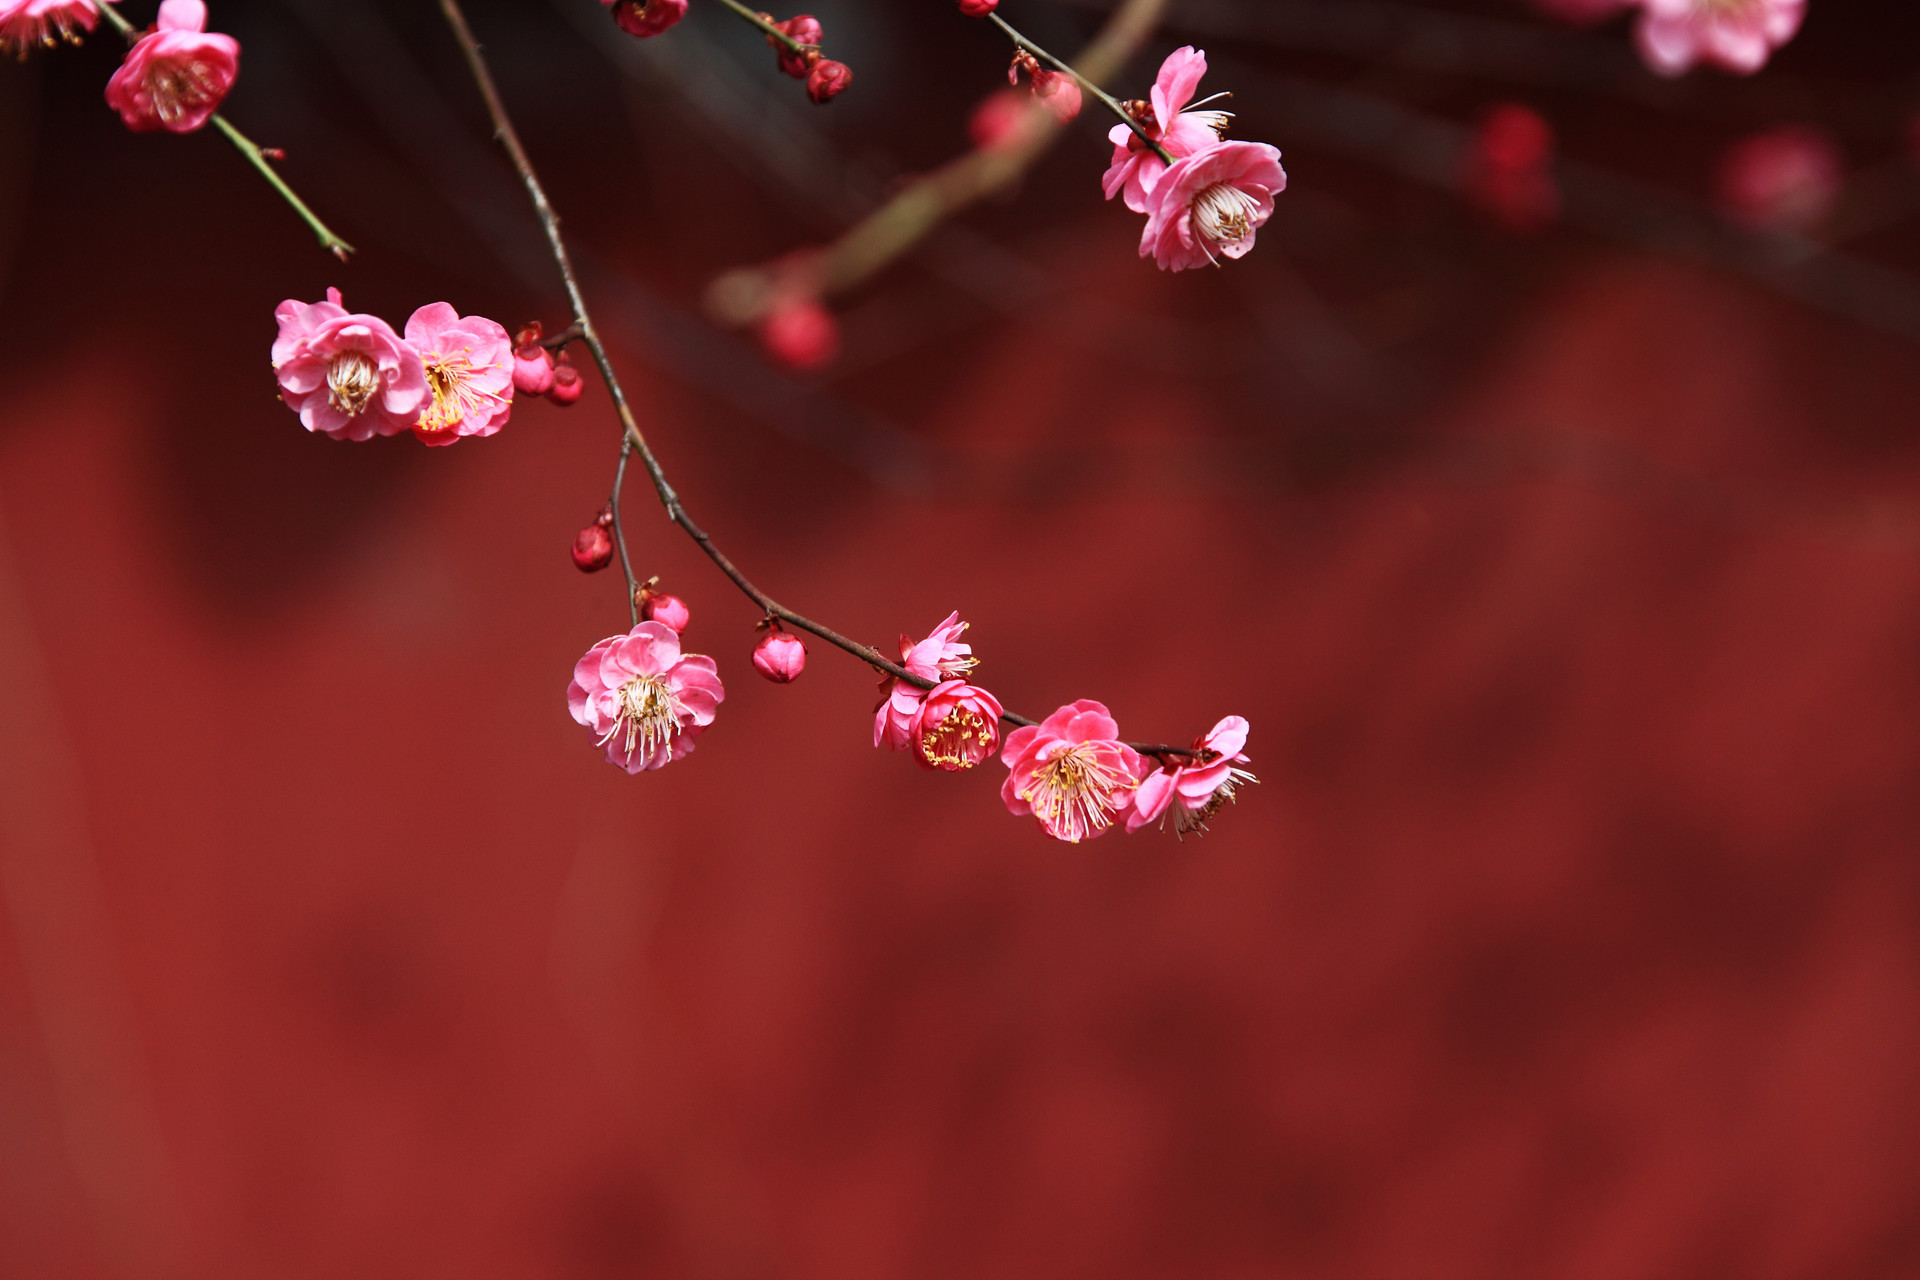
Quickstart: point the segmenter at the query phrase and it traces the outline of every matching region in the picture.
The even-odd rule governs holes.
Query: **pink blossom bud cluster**
[[[1008,73],[1009,84],[1018,87],[1022,73],[1028,77],[1032,98],[1064,124],[1069,123],[1079,115],[1083,105],[1083,95],[1078,82],[1072,75],[1045,67],[1026,48],[1016,49]]]
[[[1149,100],[1127,104],[1138,129],[1117,124],[1108,135],[1116,150],[1102,183],[1108,200],[1122,195],[1128,208],[1147,217],[1140,244],[1140,257],[1152,257],[1162,270],[1181,271],[1242,257],[1253,248],[1257,232],[1272,216],[1275,196],[1287,187],[1279,150],[1267,144],[1224,141],[1231,113],[1199,109],[1193,98],[1208,67],[1204,53],[1188,45],[1170,54],[1161,67]],[[1173,157],[1171,165],[1149,143]]]
[[[1740,74],[1752,74],[1763,67],[1776,49],[1793,39],[1804,19],[1807,0],[1534,0],[1536,7],[1565,20],[1581,23],[1597,22],[1627,10],[1639,9],[1634,38],[1644,61],[1656,74],[1675,77],[1702,63]]]
[[[462,438],[492,436],[510,420],[515,388],[513,355],[505,328],[486,317],[463,317],[447,302],[432,303],[415,310],[401,334],[376,315],[347,312],[338,289],[329,289],[327,300],[309,304],[288,298],[275,311],[280,330],[272,348],[272,361],[283,399],[307,429],[335,439],[361,441],[411,430],[426,445],[449,445]]]
[[[569,407],[579,400],[584,390],[584,383],[563,348],[558,356],[542,344],[542,326],[536,321],[520,329],[515,336],[512,355],[514,388],[519,394],[542,396],[560,407]]]
[[[825,35],[821,23],[812,15],[804,14],[779,22],[768,13],[758,13],[759,20],[780,32],[786,39],[769,34],[767,38],[775,53],[777,66],[785,74],[804,81],[807,94],[814,103],[824,105],[852,86],[853,72],[846,64],[825,58],[819,48]],[[656,37],[680,22],[688,9],[688,0],[602,0],[621,29],[638,38]]]

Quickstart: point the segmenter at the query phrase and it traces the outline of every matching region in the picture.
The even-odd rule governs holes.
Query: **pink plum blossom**
[[[272,360],[283,398],[307,429],[341,440],[359,441],[397,434],[414,426],[430,397],[426,372],[420,356],[384,321],[372,315],[347,313],[337,289],[329,289],[327,301],[307,304],[289,298],[275,309],[280,331],[272,349]]]
[[[91,0],[0,0],[0,48],[23,59],[34,45],[53,46],[59,39],[78,44],[81,31],[91,32],[97,24],[98,14]]]
[[[912,751],[916,744],[926,692],[899,679],[889,677],[880,681],[880,700],[875,709],[874,746],[894,751]]]
[[[660,34],[675,25],[684,17],[688,7],[688,0],[602,0],[603,5],[611,5],[617,26],[635,37],[649,38]]]
[[[551,354],[536,341],[523,344],[514,351],[513,383],[517,393],[538,396],[547,394],[552,388],[555,380],[555,366]]]
[[[1062,124],[1070,123],[1079,116],[1083,103],[1083,93],[1077,81],[1071,75],[1044,69],[1033,74],[1031,85],[1032,95],[1039,104],[1044,107]]]
[[[627,635],[610,637],[592,646],[576,665],[568,691],[568,705],[573,718],[596,735],[596,745],[604,747],[608,761],[631,774],[659,768],[692,752],[695,740],[713,721],[725,694],[712,658],[682,653],[678,634],[660,622],[642,621]]]
[[[804,672],[807,653],[804,643],[794,636],[782,630],[772,629],[758,643],[752,656],[753,667],[770,682],[783,684],[792,682]]]
[[[1239,259],[1252,249],[1258,229],[1272,216],[1275,195],[1286,188],[1286,175],[1280,164],[1280,150],[1266,144],[1228,141],[1178,160],[1156,180],[1148,197],[1148,220],[1141,239],[1140,256],[1154,258],[1160,269],[1175,271],[1220,264],[1220,258]]]
[[[494,435],[510,418],[514,393],[514,362],[508,334],[502,325],[483,317],[461,317],[449,303],[436,302],[417,309],[406,323],[405,338],[422,360],[430,396],[412,427],[417,437],[428,445],[450,445],[462,437]]]
[[[990,693],[959,678],[945,681],[923,697],[914,731],[913,755],[926,768],[956,773],[973,768],[993,755],[1000,743],[999,722],[1004,712],[1001,702]]]
[[[208,12],[202,0],[164,0],[159,9],[156,30],[137,41],[108,83],[105,97],[131,131],[142,132],[161,129],[186,134],[204,126],[231,88],[238,74],[239,43],[228,35],[204,33]]]
[[[1157,821],[1163,825],[1170,811],[1174,816],[1177,835],[1195,830],[1206,831],[1206,822],[1223,804],[1233,801],[1235,786],[1257,781],[1252,774],[1235,766],[1249,762],[1242,752],[1250,727],[1245,718],[1229,715],[1193,744],[1197,755],[1191,762],[1158,770],[1142,781],[1135,797],[1134,811],[1126,822],[1129,834]]]
[[[1144,130],[1177,160],[1219,144],[1232,117],[1227,111],[1187,111],[1208,68],[1205,53],[1187,45],[1169,55],[1162,64],[1150,96],[1151,117],[1142,123]],[[1108,200],[1124,192],[1126,206],[1137,213],[1148,213],[1150,192],[1167,165],[1129,126],[1120,123],[1108,133],[1115,150],[1102,184]]]
[[[1010,771],[1002,789],[1002,799],[1014,816],[1032,814],[1051,837],[1072,843],[1099,837],[1131,811],[1144,766],[1138,754],[1117,739],[1118,727],[1105,706],[1097,701],[1083,699],[1058,710],[1039,725],[1019,728],[1008,736],[1000,756]]]
[[[918,678],[938,683],[964,678],[978,665],[970,645],[959,640],[969,627],[955,610],[924,639],[916,642],[904,634],[900,638],[901,665]],[[880,681],[880,701],[876,707],[874,745],[897,751],[914,751],[920,732],[920,715],[927,692],[890,676]]]
[[[1774,50],[1794,37],[1805,16],[1805,0],[1639,0],[1644,8],[1636,30],[1636,41],[1644,61],[1659,75],[1678,76],[1702,61],[1741,74],[1752,74],[1765,65]]]
[[[1804,126],[1786,126],[1750,136],[1732,146],[1722,159],[1717,176],[1716,193],[1721,212],[1733,222],[1751,229],[1805,233],[1814,229],[1831,214],[1841,191],[1843,163],[1838,146],[1825,132]]]

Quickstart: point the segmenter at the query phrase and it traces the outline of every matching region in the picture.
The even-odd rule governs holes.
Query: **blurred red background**
[[[796,686],[752,678],[753,612],[632,487],[635,553],[694,609],[689,646],[718,656],[731,698],[687,762],[632,780],[605,765],[561,697],[576,655],[624,623],[618,584],[574,571],[566,546],[603,500],[618,438],[601,388],[571,411],[529,403],[498,438],[445,450],[309,438],[273,396],[272,306],[334,285],[391,320],[439,297],[508,323],[567,320],[536,234],[430,3],[231,2],[214,15],[247,49],[230,111],[362,253],[336,266],[215,137],[129,137],[100,102],[111,41],[0,68],[0,316],[8,359],[0,436],[0,1274],[25,1277],[322,1276],[1892,1277],[1920,1274],[1920,455],[1914,337],[1899,333],[1916,248],[1903,149],[1918,19],[1903,6],[1815,0],[1807,30],[1760,78],[1658,84],[1635,69],[1622,28],[1563,34],[1514,5],[1177,4],[1126,87],[1177,42],[1207,43],[1248,136],[1282,146],[1294,184],[1253,256],[1225,272],[1166,277],[1134,259],[1135,219],[1097,197],[1103,146],[1088,120],[1012,198],[975,213],[845,305],[846,358],[803,381],[697,318],[711,276],[828,236],[896,179],[954,154],[1006,51],[944,4],[818,8],[857,90],[815,112],[747,30],[702,6],[670,38],[623,47],[590,0],[473,5],[655,445],[697,517],[776,596],[876,643],[964,611],[990,687],[1024,712],[1099,696],[1134,737],[1181,740],[1239,711],[1260,779],[1201,841],[1142,836],[1061,847],[999,806],[1000,769],[937,778],[868,748],[872,675],[820,645]],[[1395,165],[1341,123],[1341,101],[1458,129],[1513,97],[1548,117],[1570,162],[1566,224],[1516,238],[1459,200],[1444,153]],[[1801,121],[1832,129],[1867,182],[1846,244],[1722,241],[1705,206],[1719,149],[1751,128]],[[1017,21],[1070,49],[1099,13],[1034,0]],[[1878,274],[1846,297],[1797,286],[1842,254]],[[1405,54],[1433,29],[1481,39],[1451,68]],[[1576,66],[1493,56],[1490,31]],[[1370,46],[1340,25],[1362,11],[1389,24]]]

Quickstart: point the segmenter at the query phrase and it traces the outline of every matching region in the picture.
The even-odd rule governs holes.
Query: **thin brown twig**
[[[612,399],[623,427],[622,449],[614,496],[616,532],[631,585],[632,573],[625,560],[624,537],[618,533],[619,489],[629,454],[639,454],[670,520],[681,528],[734,585],[768,615],[834,645],[889,676],[926,691],[938,683],[921,677],[867,645],[862,644],[779,603],[750,581],[688,514],[640,429],[586,305],[555,212],[511,120],[480,47],[457,0],[440,0],[440,6],[456,37],[487,108],[497,139],[505,148],[535,208],[572,307],[580,340],[587,345]],[[1196,757],[1194,750],[1157,744],[1128,744],[1137,752],[1163,759]],[[1031,726],[1037,722],[1009,712],[1002,719],[1016,726]]]
[[[800,56],[819,47],[800,42],[753,10],[736,0],[719,0],[724,6],[761,31],[769,38],[785,46],[790,53]]]

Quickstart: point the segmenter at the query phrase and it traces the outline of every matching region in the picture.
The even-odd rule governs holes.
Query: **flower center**
[[[377,367],[371,358],[361,352],[350,351],[337,354],[330,363],[328,370],[329,404],[349,417],[356,417],[362,413],[379,388],[379,376]]]
[[[617,691],[618,713],[615,724],[599,742],[602,746],[624,731],[624,750],[629,761],[637,751],[649,758],[681,732],[681,716],[685,714],[684,707],[661,677],[641,675],[630,680]]]
[[[218,102],[221,96],[217,79],[210,67],[202,62],[174,62],[156,61],[149,70],[146,86],[156,113],[163,122],[170,124],[204,107]]]
[[[1254,233],[1259,212],[1258,203],[1250,195],[1227,183],[1221,182],[1207,187],[1196,196],[1192,210],[1193,225],[1204,239],[1219,245],[1239,243]]]
[[[991,748],[993,739],[992,728],[978,712],[966,707],[955,707],[939,724],[924,732],[921,741],[921,754],[929,764],[962,770],[972,768],[982,760]]]
[[[1059,838],[1074,844],[1099,833],[1111,824],[1115,795],[1128,780],[1102,763],[1091,745],[1083,744],[1072,747],[1041,766],[1019,798],[1031,805],[1040,823]]]
[[[465,353],[450,355],[430,355],[424,363],[432,401],[423,412],[418,425],[423,432],[439,432],[454,428],[481,410],[484,396],[473,388],[471,378],[473,367]]]

